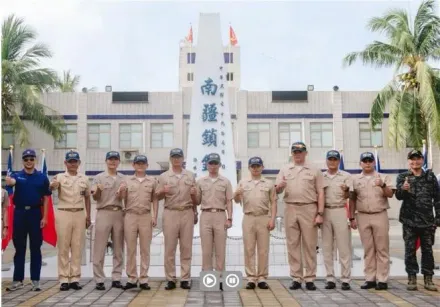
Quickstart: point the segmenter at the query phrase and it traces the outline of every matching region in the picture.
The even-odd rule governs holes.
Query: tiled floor
[[[29,284],[22,289],[14,292],[6,292],[5,288],[11,280],[2,280],[2,306],[38,306],[42,307],[57,306],[171,306],[175,307],[180,306],[194,307],[207,306],[211,307],[230,306],[267,306],[271,307],[282,306],[294,307],[299,306],[313,307],[318,306],[406,306],[440,306],[440,292],[430,292],[423,289],[422,282],[419,291],[406,291],[406,280],[394,279],[390,280],[390,287],[389,291],[363,290],[359,289],[360,280],[353,280],[351,291],[341,291],[339,285],[337,290],[324,290],[324,280],[318,280],[315,285],[319,288],[315,291],[299,290],[289,290],[290,279],[269,279],[270,290],[241,290],[233,292],[203,292],[199,290],[199,280],[194,278],[191,290],[183,290],[179,288],[169,291],[164,290],[165,282],[158,280],[149,281],[152,288],[149,292],[133,289],[126,291],[110,288],[110,282],[106,283],[107,289],[103,291],[94,290],[95,283],[90,279],[81,280],[84,287],[81,291],[70,290],[65,292],[60,292],[57,280],[45,279],[42,283],[42,292],[32,292]],[[440,279],[435,279],[436,284],[440,287]]]

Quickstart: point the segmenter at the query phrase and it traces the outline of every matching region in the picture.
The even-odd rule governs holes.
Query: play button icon
[[[212,274],[208,274],[203,277],[203,283],[205,287],[210,288],[214,287],[215,286],[217,281],[216,277]]]
[[[220,273],[215,271],[201,271],[200,276],[200,283],[199,283],[201,292],[202,291],[219,291],[220,289]]]

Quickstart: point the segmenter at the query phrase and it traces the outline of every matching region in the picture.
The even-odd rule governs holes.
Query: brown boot
[[[408,281],[407,290],[409,291],[413,291],[417,290],[417,279],[416,275],[409,275],[408,277]]]
[[[426,290],[433,291],[438,291],[437,287],[435,285],[432,280],[432,275],[425,275],[424,278],[424,287]]]

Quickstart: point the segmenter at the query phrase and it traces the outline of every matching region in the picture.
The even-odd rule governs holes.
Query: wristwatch
[[[355,220],[355,218],[349,218],[349,220],[350,222]]]
[[[232,218],[228,218],[227,220],[232,222]]]
[[[8,226],[3,226],[4,229],[8,229]]]
[[[386,183],[383,183],[381,187],[381,188],[385,188],[386,187]]]
[[[322,216],[323,216],[323,212],[317,212],[317,215]]]

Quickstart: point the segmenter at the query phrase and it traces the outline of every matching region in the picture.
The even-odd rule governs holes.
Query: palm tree
[[[392,9],[380,17],[373,17],[368,24],[368,28],[374,32],[385,33],[388,42],[375,41],[367,46],[363,51],[349,53],[343,60],[344,66],[349,66],[360,59],[364,64],[376,67],[395,67],[395,78],[380,91],[374,100],[372,105],[370,118],[371,126],[374,127],[382,122],[385,109],[388,105],[390,111],[389,122],[389,143],[396,148],[404,148],[408,142],[418,148],[422,147],[422,140],[430,136],[434,143],[440,144],[440,71],[428,65],[428,61],[436,61],[440,59],[440,21],[434,0],[425,0],[420,6],[412,24],[406,11],[401,9]]]
[[[79,85],[80,81],[80,76],[71,74],[70,70],[63,72],[63,76],[58,78],[57,83],[56,89],[62,92],[75,92],[78,85]]]
[[[2,93],[1,97],[2,107],[2,123],[11,123],[13,133],[21,146],[27,145],[29,138],[29,131],[25,124],[26,119],[56,139],[59,139],[62,135],[61,126],[63,122],[56,112],[41,103],[41,95],[44,91],[48,91],[55,85],[56,79],[56,74],[51,70],[47,68],[40,68],[40,60],[44,58],[51,58],[51,53],[46,45],[39,43],[35,43],[36,33],[25,24],[23,19],[11,15],[2,23],[2,48],[1,52],[2,78]],[[5,127],[6,125],[2,125],[2,134]],[[31,43],[32,45],[26,49]]]

